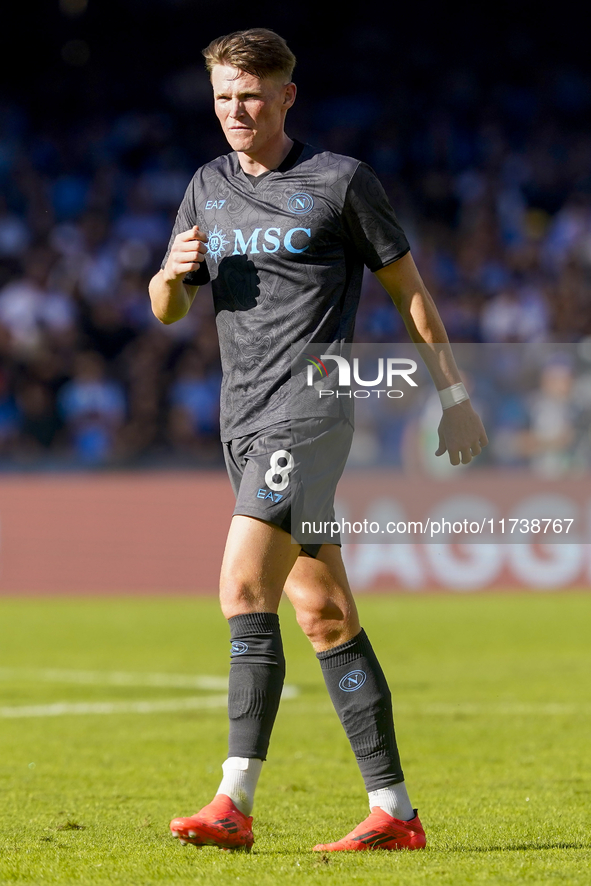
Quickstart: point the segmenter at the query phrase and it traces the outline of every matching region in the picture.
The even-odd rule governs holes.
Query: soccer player
[[[184,843],[249,849],[254,841],[251,814],[257,782],[266,756],[283,686],[285,665],[277,610],[284,591],[318,657],[330,696],[351,744],[369,796],[370,816],[339,842],[316,845],[315,850],[421,849],[426,836],[406,789],[394,732],[390,689],[368,638],[362,628],[337,544],[299,544],[291,522],[293,457],[291,426],[297,423],[299,440],[333,455],[331,502],[351,441],[351,423],[337,416],[295,415],[290,398],[290,348],[313,342],[351,342],[364,265],[377,275],[401,314],[413,342],[423,345],[427,365],[443,404],[438,455],[447,451],[452,464],[468,463],[488,440],[462,384],[441,320],[413,262],[405,236],[373,171],[366,164],[292,140],[284,130],[286,115],[297,97],[292,75],[296,60],[283,39],[268,29],[250,29],[216,39],[203,51],[213,87],[215,111],[232,151],[202,166],[195,174],[182,201],[162,268],[149,283],[153,312],[164,324],[175,322],[187,313],[201,284],[212,282],[222,362],[221,431],[227,467],[237,499],[221,568],[220,601],[232,635],[229,687],[229,749],[218,791],[212,802],[195,815],[171,821],[171,832]]]

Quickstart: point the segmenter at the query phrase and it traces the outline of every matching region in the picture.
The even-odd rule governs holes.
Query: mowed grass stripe
[[[0,717],[9,719],[39,717],[51,717],[73,715],[99,715],[169,713],[179,711],[188,711],[221,708],[225,708],[227,704],[227,695],[155,701],[150,700],[125,702],[83,702],[75,703],[61,702],[45,705],[28,705],[0,708]]]
[[[55,683],[126,687],[187,688],[227,688],[228,679],[221,677],[151,673],[107,672],[58,669],[4,668],[0,670],[0,680]],[[189,710],[227,708],[227,693],[210,696],[203,696],[156,700],[143,700],[106,702],[56,702],[44,705],[21,705],[0,707],[0,717],[9,719],[77,715],[155,714]],[[296,686],[284,685],[282,699],[294,699],[299,693]]]
[[[227,676],[214,676],[187,674],[147,673],[136,673],[116,671],[93,671],[51,668],[0,668],[0,681],[24,680],[53,683],[74,683],[84,685],[112,685],[116,686],[178,688],[212,690],[222,690],[227,688],[228,682]]]

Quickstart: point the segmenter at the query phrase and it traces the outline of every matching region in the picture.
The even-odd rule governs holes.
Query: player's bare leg
[[[251,517],[238,515],[233,517],[228,536],[222,564],[220,582],[220,602],[223,614],[228,619],[238,615],[256,612],[277,612],[285,582],[298,558],[300,547],[292,542],[290,535],[272,524]]]
[[[316,850],[416,849],[425,846],[424,831],[408,797],[399,758],[393,724],[390,694],[384,675],[367,637],[361,628],[354,599],[348,582],[339,546],[323,544],[316,558],[300,555],[287,580],[284,590],[295,608],[298,622],[310,640],[320,660],[328,690],[354,752],[368,791],[370,816],[349,834],[337,843],[317,845]]]
[[[310,641],[316,653],[321,652],[343,643],[355,637],[361,630],[356,604],[349,585],[340,549],[337,545],[323,545],[316,558],[303,554],[297,558],[284,586],[284,590],[295,610],[298,623]]]
[[[285,668],[277,611],[285,582],[300,550],[288,533],[264,521],[246,516],[233,516],[223,560],[220,582],[220,598],[222,610],[230,625],[232,650],[228,702],[228,710],[230,721],[228,758],[223,765],[223,778],[213,802],[191,817],[173,819],[170,826],[174,836],[198,846],[210,844],[226,849],[251,848],[253,841],[251,812],[257,783],[266,754],[282,691]]]

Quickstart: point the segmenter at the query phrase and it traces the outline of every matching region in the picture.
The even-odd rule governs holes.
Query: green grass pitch
[[[591,595],[583,593],[549,595],[407,596],[359,597],[362,619],[392,685],[397,729],[410,793],[427,831],[429,843],[425,852],[316,854],[309,850],[316,842],[340,838],[366,815],[366,796],[346,740],[326,694],[319,667],[287,604],[281,610],[291,696],[283,700],[255,808],[255,845],[250,855],[181,846],[169,836],[168,823],[174,815],[191,813],[210,800],[218,784],[226,748],[226,724],[222,681],[228,666],[228,631],[213,598],[0,600],[0,882],[36,884],[280,884],[435,884],[591,884],[591,697]]]

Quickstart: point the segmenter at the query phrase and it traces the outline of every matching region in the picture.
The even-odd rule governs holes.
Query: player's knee
[[[332,601],[326,601],[322,606],[299,609],[296,613],[298,623],[314,647],[319,646],[324,647],[328,644],[333,645],[339,642],[342,636],[348,633],[348,627],[346,618],[340,607]]]
[[[223,615],[227,619],[239,614],[255,611],[260,608],[259,603],[260,594],[257,588],[247,581],[239,578],[226,578],[222,577],[220,584],[220,602]]]

